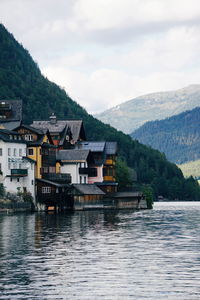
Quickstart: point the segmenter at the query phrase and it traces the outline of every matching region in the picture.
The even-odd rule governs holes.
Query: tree
[[[133,180],[134,180],[133,176],[134,172],[127,166],[126,162],[118,158],[116,164],[116,179],[119,185],[118,186],[119,190],[121,190],[121,189],[133,186]]]

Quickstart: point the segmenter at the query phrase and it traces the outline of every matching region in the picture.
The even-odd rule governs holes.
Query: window
[[[11,148],[8,148],[8,156],[11,156]]]
[[[82,184],[82,177],[80,175],[80,184]]]
[[[28,151],[28,155],[33,155],[34,154],[33,149],[34,148],[29,148]]]
[[[19,149],[19,155],[21,158],[22,154],[22,149]]]
[[[87,182],[87,178],[88,177],[84,176],[84,181],[85,185]]]
[[[48,171],[48,167],[43,167],[42,170],[42,174],[47,174],[49,170]]]
[[[12,177],[10,177],[10,182],[12,182]]]
[[[28,141],[33,141],[33,136],[30,134],[26,134],[24,137],[25,140]]]
[[[32,179],[31,184],[34,185],[34,180],[33,181]]]
[[[13,156],[16,156],[17,153],[17,149],[15,147],[13,150]]]
[[[0,156],[2,156],[2,148],[0,148]]]
[[[56,173],[56,168],[52,166],[50,166],[49,169],[49,173]]]
[[[51,193],[51,187],[42,187],[42,192],[43,194],[50,193]]]
[[[17,178],[17,182],[21,181],[20,180],[20,178]]]

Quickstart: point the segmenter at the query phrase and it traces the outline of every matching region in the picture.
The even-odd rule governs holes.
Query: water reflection
[[[126,211],[115,212],[91,211],[57,215],[38,214],[0,215],[0,299],[98,299],[184,299],[200,299],[199,285],[200,273],[200,207],[199,203],[181,204],[161,204],[157,203],[153,211],[130,212]]]

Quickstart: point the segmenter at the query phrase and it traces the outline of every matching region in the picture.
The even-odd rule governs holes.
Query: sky
[[[67,94],[92,114],[98,113],[141,95],[155,92],[179,89],[191,84],[199,84],[200,70],[200,0],[195,0],[0,0],[0,21],[29,52],[47,78],[53,81],[66,90]]]

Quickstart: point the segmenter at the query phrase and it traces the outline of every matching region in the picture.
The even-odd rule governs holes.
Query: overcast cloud
[[[39,65],[44,75],[64,88],[71,97],[84,107],[91,113],[99,112],[140,95],[152,92],[176,89],[192,84],[199,83],[200,73],[200,0],[33,0],[0,0],[0,13],[1,21],[16,38],[21,43],[27,48],[34,59]]]

